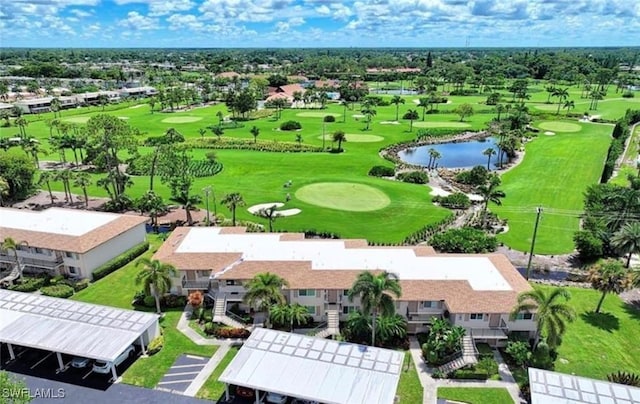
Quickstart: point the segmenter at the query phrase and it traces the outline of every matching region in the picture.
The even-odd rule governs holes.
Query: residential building
[[[111,103],[120,101],[120,93],[116,91],[100,91],[96,92],[89,92],[76,95],[77,102],[81,104],[88,105],[98,105],[100,102],[100,97],[102,96],[106,97],[107,102]]]
[[[51,111],[51,103],[54,97],[41,97],[39,98],[23,99],[14,103],[14,105],[20,108],[22,112],[28,114],[48,112]],[[60,109],[68,109],[77,106],[78,102],[75,96],[62,96],[58,98],[60,105]]]
[[[44,272],[54,275],[60,274],[81,278],[89,278],[95,269],[133,247],[146,240],[145,222],[149,219],[143,216],[124,215],[75,209],[51,208],[41,211],[7,208],[0,208],[0,242],[9,237],[19,244],[17,254],[25,273]],[[1,250],[0,255],[0,271],[12,270],[15,266],[15,259],[13,251]],[[0,281],[4,280],[7,275],[0,274]]]
[[[119,91],[121,97],[124,98],[132,97],[137,98],[144,98],[156,95],[158,91],[153,87],[145,86],[141,86],[143,87],[124,88]]]
[[[271,272],[285,279],[289,285],[283,292],[287,300],[306,306],[316,322],[328,322],[333,318],[345,322],[349,313],[359,308],[359,300],[352,301],[347,297],[348,290],[362,271],[380,272],[384,270],[398,275],[403,295],[395,301],[396,311],[407,319],[409,333],[426,332],[434,318],[445,318],[454,324],[466,328],[476,341],[485,341],[491,344],[504,343],[508,333],[517,332],[527,337],[532,336],[536,328],[535,313],[520,313],[513,322],[509,317],[519,293],[530,290],[530,286],[504,255],[498,254],[467,255],[441,254],[426,246],[376,247],[368,246],[366,240],[341,240],[305,239],[304,234],[245,233],[244,228],[208,228],[177,228],[155,254],[154,258],[174,265],[179,271],[179,277],[175,281],[174,293],[188,294],[191,290],[203,290],[216,299],[219,314],[226,313],[229,304],[237,304],[242,308],[246,282],[259,273]]]

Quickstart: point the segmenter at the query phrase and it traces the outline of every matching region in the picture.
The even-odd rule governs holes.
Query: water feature
[[[488,157],[483,155],[483,151],[491,147],[498,153],[497,139],[492,137],[483,139],[479,139],[461,142],[452,142],[446,143],[425,145],[406,149],[399,152],[398,155],[403,162],[416,165],[427,166],[430,159],[429,150],[433,148],[441,154],[441,158],[437,160],[438,167],[453,168],[470,168],[477,165],[482,165],[486,166]],[[491,169],[495,169],[495,164],[498,160],[496,155],[492,156],[491,165]]]

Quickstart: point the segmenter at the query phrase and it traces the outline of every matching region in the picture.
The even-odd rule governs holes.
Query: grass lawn
[[[640,347],[637,336],[640,323],[640,310],[631,307],[615,295],[608,295],[605,299],[601,313],[597,315],[593,313],[601,294],[591,289],[569,288],[571,295],[570,305],[576,310],[577,320],[569,325],[561,345],[558,350],[558,359],[555,364],[555,370],[564,373],[574,374],[591,378],[606,380],[606,375],[614,372],[623,371],[640,374]],[[550,288],[546,286],[535,286],[544,289]],[[560,359],[569,361],[564,363]]]
[[[451,400],[473,404],[501,404],[514,403],[508,391],[504,388],[485,388],[481,387],[475,388],[465,388],[439,387],[437,393],[437,398]]]
[[[583,128],[578,132],[565,133],[559,132],[554,136],[539,136],[527,144],[524,160],[516,167],[502,175],[502,189],[506,195],[502,202],[502,206],[492,206],[491,210],[508,220],[509,231],[499,236],[501,241],[513,248],[522,251],[527,251],[530,246],[535,218],[535,206],[543,206],[543,211],[537,235],[535,252],[541,254],[559,254],[574,251],[573,235],[579,228],[579,215],[583,207],[583,193],[589,185],[598,183],[610,142],[611,126],[594,124],[579,124]]]
[[[125,383],[137,385],[149,388],[153,388],[160,380],[180,354],[191,354],[211,357],[218,347],[212,346],[200,346],[195,344],[175,328],[182,313],[182,309],[172,309],[166,312],[160,322],[165,338],[165,346],[160,352],[150,357],[138,359],[122,376]],[[72,299],[85,302],[117,307],[127,309],[135,309],[131,304],[134,294],[141,288],[134,283],[135,276],[139,269],[135,267],[134,261],[102,279],[92,284],[86,289],[75,294]],[[148,236],[151,245],[150,250],[143,255],[150,258],[158,247],[161,241],[157,236]]]
[[[411,355],[408,351],[405,355],[404,365],[401,372],[397,390],[397,394],[400,398],[399,404],[410,404],[421,403],[423,400],[423,388],[420,382],[415,366],[411,361]],[[404,370],[408,368],[408,371]]]
[[[225,384],[218,381],[218,379],[222,373],[236,355],[239,349],[238,347],[232,347],[226,354],[202,387],[201,388],[196,395],[196,397],[206,399],[217,400],[221,397],[225,390]]]

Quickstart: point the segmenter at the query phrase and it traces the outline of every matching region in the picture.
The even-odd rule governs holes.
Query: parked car
[[[74,357],[71,362],[71,366],[75,368],[83,368],[87,367],[91,359],[87,358],[79,357]]]
[[[266,395],[265,399],[267,403],[278,404],[283,404],[287,401],[288,397],[277,393],[269,392]]]
[[[130,345],[127,349],[116,358],[114,362],[100,361],[96,361],[93,366],[93,372],[104,374],[108,374],[111,370],[112,366],[117,366],[124,362],[127,359],[131,357],[135,354],[135,349],[133,345]]]
[[[253,389],[241,386],[237,386],[236,389],[236,394],[240,397],[244,398],[251,399],[255,398],[255,392]]]

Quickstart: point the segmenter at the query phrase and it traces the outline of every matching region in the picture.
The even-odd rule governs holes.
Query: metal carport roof
[[[112,361],[147,330],[158,321],[158,316],[154,314],[121,309],[62,299],[0,289],[0,342],[40,349],[99,360]]]
[[[239,385],[263,391],[274,392],[298,398],[317,401],[329,404],[390,404],[394,402],[397,386],[404,357],[403,352],[311,337],[278,331],[259,328],[254,331],[222,374],[218,380],[230,384]]]

